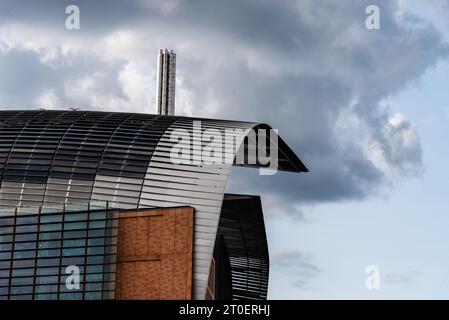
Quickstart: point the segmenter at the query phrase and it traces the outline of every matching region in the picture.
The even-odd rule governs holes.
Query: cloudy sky
[[[312,172],[301,175],[282,173],[273,176],[259,176],[257,170],[234,169],[228,191],[262,194],[271,251],[270,299],[345,298],[449,298],[449,238],[448,193],[445,183],[448,179],[449,94],[446,85],[449,81],[449,0],[387,0],[381,1],[279,0],[136,0],[132,1],[0,0],[0,109],[65,109],[76,106],[82,109],[155,113],[155,57],[159,48],[170,48],[177,52],[176,114],[265,122],[276,128]],[[78,5],[81,11],[80,30],[67,30],[65,8],[71,4]],[[365,8],[372,3],[380,8],[380,30],[367,30]],[[367,290],[365,268],[374,264],[380,269],[380,289]]]

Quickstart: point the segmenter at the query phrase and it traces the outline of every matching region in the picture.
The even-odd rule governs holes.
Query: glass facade
[[[115,272],[117,241],[117,226],[118,210],[109,208],[105,205],[85,204],[87,205],[64,205],[59,208],[54,207],[3,209],[0,213],[0,300],[29,300],[33,299],[42,300],[88,300],[113,298],[115,286]],[[78,280],[73,279],[79,279],[79,286],[75,286]],[[79,273],[79,278],[75,276]]]

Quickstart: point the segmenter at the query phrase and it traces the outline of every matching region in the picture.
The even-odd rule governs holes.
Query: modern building
[[[250,140],[261,140],[258,129],[268,129],[268,125],[245,122],[144,114],[80,111],[0,111],[0,299],[265,299],[267,295],[269,260],[261,202],[257,196],[223,194],[232,164],[254,167],[263,166],[249,161],[242,163],[234,160],[241,150],[257,153],[267,146]],[[185,161],[184,154],[172,152],[181,145],[192,151],[191,158],[198,158],[207,147],[226,144],[221,138],[228,130],[234,133],[235,148],[224,156],[232,159],[221,163],[208,164]],[[281,138],[276,135],[277,170],[306,173],[307,168]],[[66,284],[73,274],[80,273],[80,285],[77,289]],[[196,144],[195,137],[204,135],[209,138]]]
[[[157,113],[160,115],[174,115],[175,109],[175,93],[176,71],[176,54],[171,50],[166,49],[164,50],[161,49],[158,54],[157,61]]]

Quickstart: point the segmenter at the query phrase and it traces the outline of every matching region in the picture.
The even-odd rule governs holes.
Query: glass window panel
[[[64,239],[82,238],[85,238],[86,236],[86,231],[84,230],[80,230],[82,231],[65,231],[64,234]]]
[[[70,247],[78,247],[85,246],[85,239],[79,239],[75,240],[71,239],[67,239],[69,240],[64,240],[63,245],[65,248]]]
[[[97,220],[106,219],[106,213],[105,211],[102,211],[98,212],[91,212],[89,218],[89,220]]]
[[[10,259],[11,257],[11,252],[9,251],[5,252],[0,252],[0,259],[3,260]]]
[[[58,258],[54,258],[44,259],[40,258],[42,259],[38,259],[38,264],[36,264],[40,267],[45,266],[55,266],[59,265],[59,260]]]
[[[100,220],[96,221],[90,221],[89,223],[89,227],[90,229],[101,228],[105,228],[106,226],[106,221],[104,220]]]
[[[57,300],[57,293],[46,294],[38,293],[40,294],[36,294],[35,297],[36,300]]]
[[[63,258],[62,263],[63,266],[75,265],[78,266],[84,265],[84,257],[72,257],[68,258]],[[65,274],[65,271],[64,272]]]
[[[28,294],[32,293],[33,289],[33,287],[31,286],[26,286],[24,287],[12,287],[11,290],[11,294]]]
[[[39,249],[56,248],[60,248],[61,246],[61,241],[59,240],[54,240],[52,241],[40,241],[39,244]]]
[[[14,259],[20,259],[31,258],[35,258],[35,250],[32,250],[28,251],[15,251],[14,254]]]
[[[63,293],[61,294],[60,295],[60,299],[63,300],[81,300],[82,298],[82,293]]]
[[[90,256],[88,257],[87,258],[87,264],[103,264],[104,262],[104,257],[102,256]]]
[[[13,277],[22,276],[33,276],[34,272],[34,269],[32,268],[30,269],[13,269],[12,271],[12,275]]]
[[[36,248],[36,242],[24,242],[20,243],[16,242],[14,248],[16,250],[31,250]]]
[[[86,283],[85,288],[86,291],[101,291],[102,289],[103,283]]]
[[[105,238],[92,238],[94,239],[89,239],[88,242],[88,246],[96,246],[105,245]]]
[[[62,230],[62,223],[52,223],[50,224],[43,224],[40,226],[40,230],[41,232],[52,231],[57,231]]]
[[[86,222],[69,222],[64,224],[64,230],[71,230],[86,229]]]
[[[7,227],[0,227],[0,234],[12,234],[13,232],[13,227],[11,226]]]
[[[42,217],[41,215],[40,223],[60,222],[62,222],[62,215],[43,215]]]
[[[102,293],[101,291],[99,292],[86,292],[85,295],[85,299],[88,300],[98,300],[102,299]]]
[[[25,285],[32,286],[33,284],[33,277],[22,277],[18,278],[12,278],[11,281],[11,285],[16,286],[21,285]]]
[[[53,276],[40,276],[36,277],[36,284],[58,284],[59,280],[59,276],[57,275]]]
[[[42,249],[38,251],[38,256],[39,258],[46,257],[56,257],[60,255],[60,249]]]
[[[44,268],[37,268],[36,275],[58,275],[59,273],[59,267],[48,267]]]
[[[23,226],[17,226],[16,229],[16,233],[23,233],[36,232],[37,230],[37,225],[27,225]]]
[[[14,260],[13,263],[13,268],[26,268],[33,267],[35,263],[34,259],[30,259],[26,260]]]
[[[16,224],[18,225],[29,224],[37,224],[38,220],[38,215],[34,215],[32,216],[17,216],[17,220]]]
[[[103,267],[104,269],[103,265],[91,265],[86,267],[87,273],[99,273],[103,272]]]
[[[6,269],[2,270],[0,270],[0,277],[9,277],[10,274],[10,270]],[[9,267],[10,266],[6,267],[9,268]]]
[[[40,233],[39,238],[41,240],[57,240],[61,239],[62,235],[62,233],[60,232],[43,232],[45,233]]]
[[[104,254],[104,247],[89,247],[87,251],[87,254],[90,255],[100,255]]]
[[[89,230],[89,237],[104,237],[106,233],[106,230],[104,229],[95,229],[93,230]]]
[[[0,243],[11,242],[12,242],[12,235],[0,235]]]
[[[7,244],[1,243],[0,244],[0,251],[8,251],[12,250],[12,243]]]
[[[83,221],[87,220],[87,212],[85,213],[66,213],[64,217],[64,218],[66,222],[71,221]]]
[[[14,219],[13,217],[7,218],[2,218],[4,217],[0,218],[0,226],[10,226],[14,225]]]
[[[67,248],[63,249],[63,256],[78,256],[85,255],[85,249],[84,247],[82,248]]]
[[[101,273],[97,274],[87,274],[86,277],[86,282],[94,282],[103,281],[103,274]]]
[[[30,294],[22,294],[20,295],[11,295],[9,299],[12,300],[32,300],[32,295]]]
[[[19,234],[15,236],[15,241],[32,241],[37,239],[37,234],[35,233],[31,233],[33,234]]]
[[[35,287],[35,292],[38,293],[48,293],[57,292],[58,290],[58,285],[56,282],[55,284],[51,284],[39,285]]]

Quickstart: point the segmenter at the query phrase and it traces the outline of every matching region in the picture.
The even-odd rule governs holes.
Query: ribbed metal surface
[[[175,129],[184,129],[189,135],[194,136],[193,121],[201,121],[202,130],[214,129],[217,135],[223,134],[225,129],[242,129],[236,136],[238,147],[250,129],[257,127],[255,123],[124,113],[64,111],[0,111],[0,207],[37,206],[61,203],[80,203],[101,200],[117,203],[121,208],[134,208],[140,206],[164,207],[189,204],[195,208],[193,287],[195,299],[204,299],[225,186],[231,164],[223,164],[211,166],[187,164],[173,164],[170,152],[179,141],[172,141],[171,134]],[[294,153],[280,140],[279,169],[297,172],[308,171]],[[207,141],[197,145],[191,144],[195,155],[200,153]],[[231,161],[235,155],[230,153]]]
[[[194,242],[193,289],[193,299],[204,299],[207,288],[208,279],[224,192],[231,165],[222,164],[211,167],[181,164],[177,165],[173,164],[170,157],[170,152],[175,144],[180,142],[170,140],[171,133],[175,130],[180,129],[187,131],[193,137],[193,119],[183,118],[172,124],[162,137],[148,168],[139,204],[143,206],[152,206],[161,207],[181,205],[189,205],[195,208]],[[255,124],[239,122],[227,122],[211,120],[203,120],[201,124],[203,130],[216,129],[235,128],[242,129],[240,134],[236,137],[237,145],[241,144],[248,130],[252,128]],[[193,148],[195,153],[199,155],[206,142]]]
[[[136,206],[150,160],[160,138],[166,129],[177,118],[125,113],[40,111],[26,111],[24,112],[0,112],[0,179],[1,183],[0,194],[0,206],[6,207],[15,206],[39,206],[54,203],[63,203],[88,202],[92,200],[108,200],[128,204],[131,208]]]
[[[217,236],[222,238],[228,255],[231,272],[232,290],[232,296],[233,300],[248,299],[258,300],[267,298],[269,271],[269,257],[267,240],[260,197],[256,196],[229,194],[225,194],[224,200],[220,218]]]

